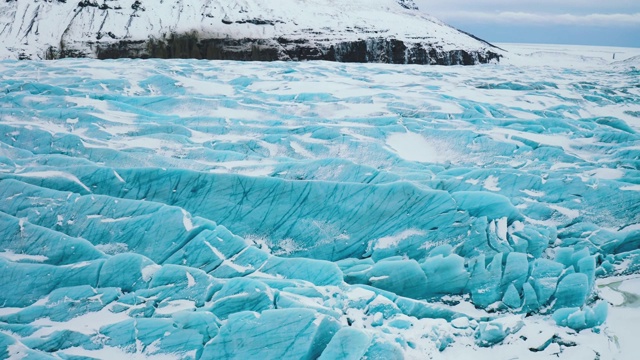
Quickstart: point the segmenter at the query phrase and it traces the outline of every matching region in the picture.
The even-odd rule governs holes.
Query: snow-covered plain
[[[0,61],[0,358],[230,358],[417,359],[634,359],[640,350],[636,337],[640,284],[640,50],[500,44],[511,53],[501,64],[466,67],[435,67],[313,62],[250,63],[188,60],[67,60],[44,62]]]

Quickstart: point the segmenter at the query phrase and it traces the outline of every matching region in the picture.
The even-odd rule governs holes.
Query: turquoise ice
[[[607,316],[607,303],[597,300],[596,278],[640,271],[640,140],[638,126],[637,70],[622,66],[604,70],[569,70],[551,75],[551,70],[538,69],[523,79],[514,67],[435,68],[315,63],[242,63],[191,61],[65,61],[45,62],[0,62],[0,358],[19,353],[34,358],[136,353],[196,359],[262,357],[266,358],[397,359],[429,349],[446,352],[456,341],[491,347],[520,332],[530,314],[578,331],[599,331]]]

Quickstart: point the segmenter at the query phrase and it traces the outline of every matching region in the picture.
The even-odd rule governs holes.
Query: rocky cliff
[[[121,58],[185,58],[269,61],[276,60],[323,60],[347,62],[370,62],[455,65],[460,64],[469,65],[499,60],[502,51],[488,43],[455,29],[420,11],[412,0],[352,0],[348,1],[320,0],[311,1],[301,0],[262,1],[252,0],[176,0],[83,0],[77,3],[63,0],[10,0],[0,4],[0,58],[51,59],[70,57]]]

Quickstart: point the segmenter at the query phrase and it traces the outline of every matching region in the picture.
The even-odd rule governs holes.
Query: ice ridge
[[[444,358],[464,347],[480,351],[483,347],[520,345],[529,353],[556,351],[569,358],[585,347],[573,346],[586,333],[602,337],[609,306],[598,294],[597,279],[640,272],[640,204],[637,70],[625,66],[596,70],[535,68],[524,78],[516,67],[436,68],[318,63],[248,63],[195,61],[69,60],[48,62],[0,62],[0,144],[0,357],[113,357],[132,355],[201,359],[217,358],[402,359],[428,354]]]

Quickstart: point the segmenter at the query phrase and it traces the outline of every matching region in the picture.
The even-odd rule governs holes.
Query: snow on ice
[[[186,60],[65,60],[45,62],[0,61],[0,357],[27,358],[239,358],[401,359],[501,358],[632,359],[639,349],[635,336],[640,266],[640,69],[631,54],[620,62],[588,61],[589,48],[511,56],[502,63],[472,67],[433,67],[327,63],[250,63]]]

